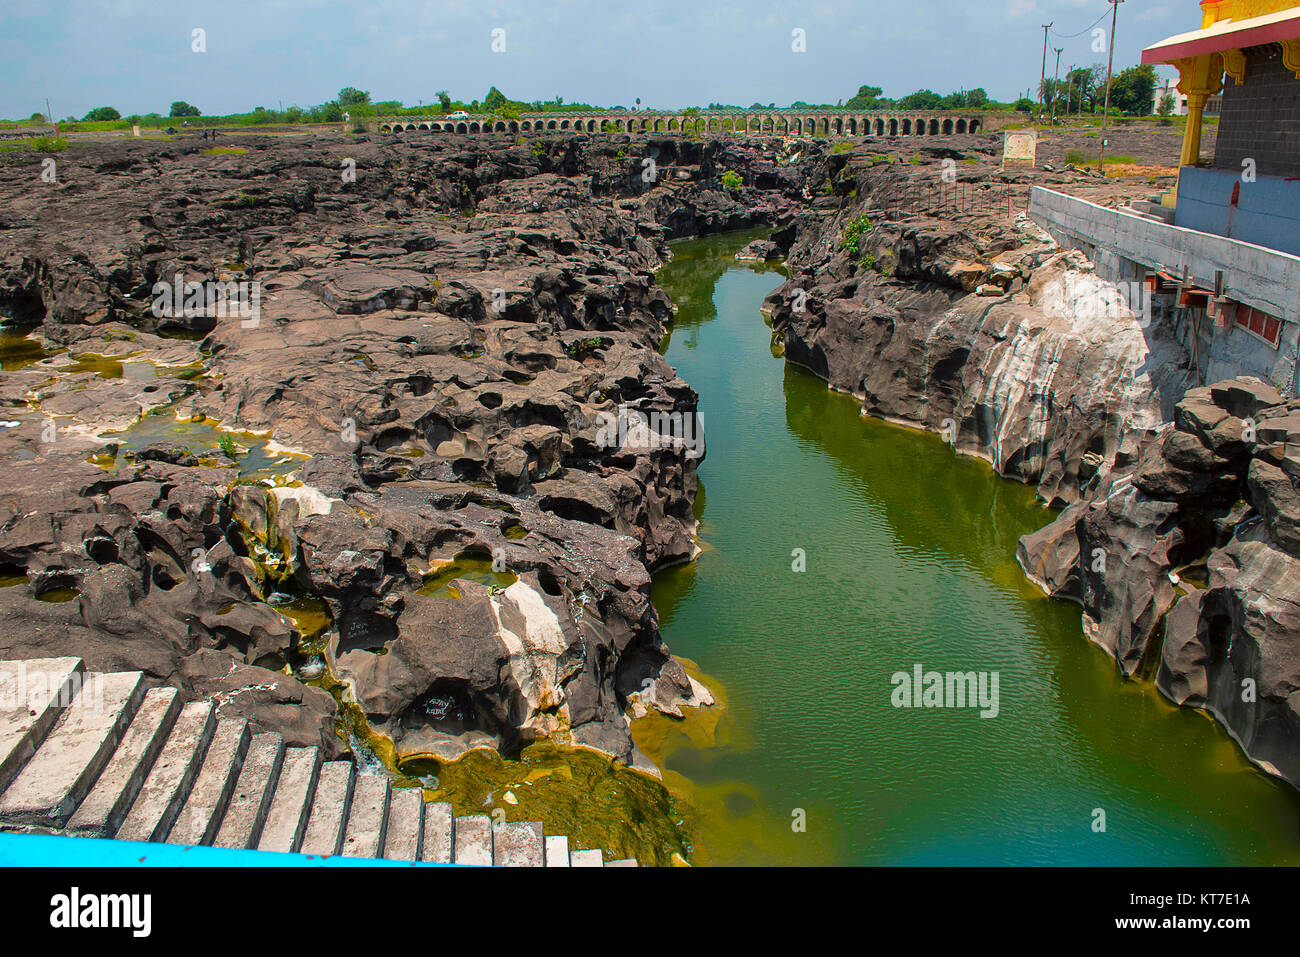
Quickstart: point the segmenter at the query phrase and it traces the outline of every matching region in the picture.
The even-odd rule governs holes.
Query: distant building
[[[1188,112],[1188,96],[1180,91],[1177,86],[1179,79],[1173,78],[1165,81],[1163,85],[1157,88],[1156,97],[1156,104],[1157,110],[1166,95],[1172,96],[1174,100],[1173,116],[1186,116]],[[1215,95],[1208,98],[1203,111],[1205,116],[1219,116],[1221,110],[1222,100],[1222,95]]]
[[[1177,116],[1187,116],[1187,96],[1177,89],[1177,79],[1169,79],[1157,90],[1156,107],[1158,112],[1166,96],[1172,96],[1174,100],[1172,115]]]

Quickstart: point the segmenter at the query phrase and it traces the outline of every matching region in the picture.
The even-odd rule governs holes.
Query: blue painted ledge
[[[174,845],[62,836],[0,833],[0,867],[51,867],[74,868],[111,867],[445,867],[450,865],[343,857],[264,852],[252,850],[234,850],[200,846]]]

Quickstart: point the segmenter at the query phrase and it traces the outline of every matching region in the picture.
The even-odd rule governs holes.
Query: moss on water
[[[486,586],[503,588],[515,583],[519,579],[510,571],[494,572],[492,559],[481,552],[467,551],[458,554],[448,563],[441,566],[425,577],[423,585],[418,589],[419,594],[447,598],[461,598],[460,593],[451,583],[458,579],[477,582]]]
[[[320,662],[320,674],[304,682],[330,693],[338,708],[336,732],[362,765],[385,771],[395,787],[420,787],[427,801],[449,802],[455,815],[486,814],[502,821],[541,821],[547,834],[569,836],[571,849],[601,848],[607,859],[634,858],[644,865],[669,865],[691,852],[672,793],[653,777],[631,770],[607,755],[544,741],[523,747],[516,759],[485,749],[474,750],[455,761],[443,761],[429,756],[409,757],[399,764],[394,741],[371,726],[348,685],[332,672],[321,653],[330,636],[324,632],[313,641],[301,643],[290,661],[296,670],[309,661]]]
[[[816,824],[829,819],[828,808],[806,806],[777,810],[753,784],[740,780],[711,780],[706,785],[692,779],[719,754],[745,752],[755,747],[747,719],[739,719],[729,704],[727,691],[720,681],[701,672],[696,662],[678,657],[689,675],[710,689],[716,703],[706,708],[684,709],[681,720],[653,711],[632,722],[632,737],[639,750],[662,770],[664,786],[668,789],[681,816],[683,834],[693,849],[692,863],[705,865],[754,864],[777,861],[787,864],[818,865],[834,859],[832,831]]]
[[[319,598],[303,596],[276,606],[276,610],[282,615],[292,621],[301,634],[300,647],[311,647],[316,654],[322,652],[324,647],[317,647],[321,638],[333,623],[327,604]]]
[[[438,787],[425,789],[427,799],[452,803],[454,814],[487,814],[504,821],[542,821],[547,834],[568,835],[571,849],[602,848],[607,859],[635,858],[643,865],[670,865],[674,855],[688,858],[690,851],[672,795],[655,778],[632,770],[608,756],[593,751],[541,742],[523,748],[517,759],[506,758],[491,750],[475,750],[454,762],[440,762],[426,758],[406,761],[402,767],[415,777],[436,778]]]
[[[220,429],[214,421],[206,419],[182,420],[176,418],[169,408],[143,417],[125,429],[117,432],[103,433],[102,437],[119,444],[118,455],[128,455],[157,444],[175,445],[184,448],[206,464],[229,465],[220,455],[223,436],[227,436],[244,449],[233,464],[238,468],[240,478],[257,480],[282,476],[300,467],[306,456],[294,453],[269,450],[270,436],[249,432]],[[106,464],[95,462],[106,468]]]
[[[0,327],[0,368],[4,371],[16,371],[59,353],[62,350],[47,350],[38,336],[32,335],[30,327]]]

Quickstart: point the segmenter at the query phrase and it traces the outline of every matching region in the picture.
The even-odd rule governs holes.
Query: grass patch
[[[248,149],[237,147],[214,147],[203,151],[203,155],[243,155],[247,153]]]
[[[1104,158],[1103,162],[1107,164],[1115,164],[1136,165],[1137,161],[1134,157],[1123,155],[1112,155]]]
[[[222,432],[219,437],[218,442],[221,451],[230,461],[237,461],[239,453],[238,445],[234,438],[230,433]]]
[[[33,151],[49,153],[66,151],[68,148],[68,142],[64,137],[46,136],[33,138],[30,142],[30,146]]]

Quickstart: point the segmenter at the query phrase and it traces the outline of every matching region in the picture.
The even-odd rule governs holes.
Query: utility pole
[[[1109,108],[1113,67],[1113,60],[1118,7],[1125,0],[1108,0],[1112,5],[1113,9],[1106,91],[1100,140],[1099,163],[1099,170],[1104,176],[1104,158],[1107,141],[1106,137],[1109,115]]]
[[[1052,119],[1054,124],[1056,111],[1056,105],[1058,97],[1059,77],[1059,68],[1060,56],[1064,48],[1054,48],[1056,55],[1056,62],[1054,80],[1054,84],[1052,88]],[[1068,102],[1067,104],[1067,114],[1068,112]]]
[[[1045,71],[1046,55],[1048,43],[1048,31],[1054,22],[1043,25],[1044,33],[1042,68],[1040,79],[1039,96],[1039,110],[1038,114],[1040,126],[1043,109],[1045,88]]]

